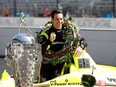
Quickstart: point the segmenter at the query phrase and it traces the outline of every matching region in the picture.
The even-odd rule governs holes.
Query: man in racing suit
[[[68,40],[67,35],[70,38],[66,32],[66,31],[65,27],[66,28],[64,24],[64,19],[63,14],[61,10],[53,10],[51,14],[51,24],[53,24],[49,27],[48,27],[42,31],[37,35],[37,40],[41,45],[42,43],[42,52],[43,60],[41,66],[40,75],[42,78],[46,78],[46,80],[49,80],[54,78],[59,75],[60,75],[62,68],[64,64],[64,63],[72,59],[68,59],[65,55],[69,54],[70,53],[67,53],[71,51],[67,51],[66,46],[66,42],[70,43],[68,47],[69,47],[68,50],[70,50],[70,48],[72,45],[71,41],[66,41]],[[78,38],[77,36],[76,40],[77,39],[79,44],[77,44],[75,49],[72,51],[71,52],[78,55],[79,56],[81,54],[82,50],[86,48],[87,46],[87,44],[84,38]],[[75,37],[73,33],[69,34],[73,37]]]

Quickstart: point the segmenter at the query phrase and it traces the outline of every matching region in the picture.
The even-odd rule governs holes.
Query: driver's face
[[[52,21],[54,28],[59,29],[63,28],[62,27],[63,21],[64,23],[63,14],[61,13],[57,14],[55,14],[53,19],[52,17]]]

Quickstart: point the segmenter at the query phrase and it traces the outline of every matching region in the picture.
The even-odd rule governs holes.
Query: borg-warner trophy
[[[25,19],[24,20],[25,16],[22,12],[21,15],[20,20],[19,33],[15,35],[12,39],[11,43],[9,44],[8,45],[5,50],[6,58],[5,58],[7,62],[8,65],[10,65],[13,71],[14,78],[15,82],[15,87],[33,87],[34,76],[35,72],[35,68],[36,64],[40,64],[41,60],[42,60],[41,53],[41,46],[38,44],[36,42],[34,38],[30,33],[30,31],[28,27],[26,26]],[[21,29],[23,28],[27,30],[25,31],[29,31],[25,33],[21,33]],[[39,58],[38,56],[39,54]]]

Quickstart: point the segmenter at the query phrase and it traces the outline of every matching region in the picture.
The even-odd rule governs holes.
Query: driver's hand
[[[56,35],[53,31],[50,35],[50,41],[52,42],[56,39]]]
[[[75,52],[73,52],[75,56],[80,56],[83,50],[79,45],[74,51]]]

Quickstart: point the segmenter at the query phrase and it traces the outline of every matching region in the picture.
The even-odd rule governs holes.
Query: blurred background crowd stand
[[[0,0],[0,16],[4,16],[7,17],[11,16],[15,17],[19,17],[20,12],[22,12],[23,11],[26,15],[28,17],[49,17],[50,15],[51,10],[58,8],[59,9],[63,10],[65,16],[69,15],[73,17],[99,17],[110,18],[115,17],[115,10],[116,12],[115,8],[115,6],[116,8],[115,3],[116,5],[115,0]]]
[[[5,18],[6,17],[10,16],[10,10],[6,8],[4,8],[2,12],[2,14]]]

